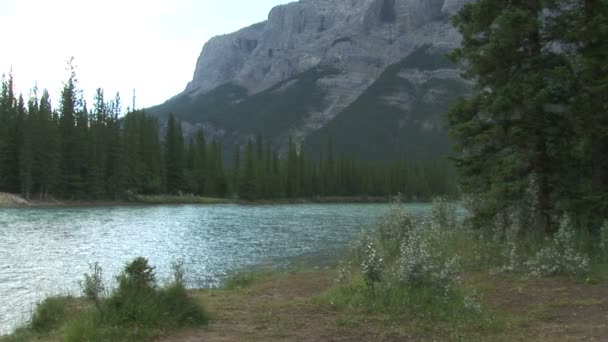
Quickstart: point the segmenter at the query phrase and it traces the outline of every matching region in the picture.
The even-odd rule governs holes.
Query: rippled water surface
[[[109,282],[128,260],[138,256],[146,256],[157,269],[157,277],[162,280],[168,278],[170,262],[180,259],[185,261],[190,287],[211,287],[219,285],[228,272],[252,265],[264,265],[274,267],[286,266],[304,257],[320,262],[347,246],[355,234],[371,227],[388,206],[376,204],[356,204],[350,205],[218,206],[170,206],[69,208],[0,209],[0,334],[7,333],[28,319],[36,302],[48,295],[69,293],[79,295],[79,281],[92,262],[99,262]],[[408,205],[413,212],[421,213],[429,209],[427,205]]]

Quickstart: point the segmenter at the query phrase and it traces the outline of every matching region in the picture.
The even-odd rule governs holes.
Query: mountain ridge
[[[394,115],[397,126],[403,126],[418,98],[433,97],[432,92],[444,93],[441,83],[422,92],[415,90],[431,79],[468,84],[459,78],[459,69],[444,56],[460,44],[460,34],[451,26],[450,16],[469,0],[369,0],[357,1],[302,0],[273,8],[267,21],[252,25],[233,33],[214,37],[206,43],[197,62],[193,78],[184,91],[163,104],[149,109],[150,113],[161,116],[173,111],[184,121],[186,133],[202,128],[207,134],[223,141],[227,145],[241,144],[261,132],[277,145],[284,145],[291,135],[299,145],[307,145],[310,139],[316,147],[320,145],[313,137],[327,135],[322,132],[369,91],[382,75],[392,66],[399,65],[408,57],[424,51],[422,59],[441,60],[440,70],[419,68],[405,65],[403,70],[395,70],[402,82],[377,94],[381,107],[400,108]],[[442,125],[437,113],[431,113],[417,127],[434,134],[421,135],[423,140],[434,140]],[[253,120],[276,120],[287,123],[274,131],[255,129],[256,124],[246,127]],[[228,87],[233,87],[233,97],[220,97],[212,99]],[[451,95],[443,96],[453,102],[454,98],[466,94],[469,89],[457,89],[457,94]],[[435,96],[435,102],[446,102],[440,96]],[[450,149],[442,142],[444,146],[439,149],[445,153]],[[292,107],[285,100],[286,96],[294,101]],[[214,101],[222,110],[211,107]],[[311,102],[299,101],[300,95]],[[373,121],[373,113],[368,113],[369,121]],[[447,110],[447,104],[436,106]],[[228,118],[222,118],[216,112],[221,112]],[[411,79],[419,83],[411,87]],[[334,71],[315,73],[314,70]],[[316,78],[311,80],[311,69]],[[265,111],[264,115],[252,111]],[[357,154],[357,151],[341,151]],[[348,146],[339,142],[337,146]]]

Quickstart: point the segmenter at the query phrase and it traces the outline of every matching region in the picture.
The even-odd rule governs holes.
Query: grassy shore
[[[338,308],[327,300],[335,288],[336,268],[310,269],[287,272],[263,272],[242,274],[226,289],[190,290],[189,295],[211,316],[211,324],[202,328],[188,328],[169,331],[155,331],[140,340],[153,339],[163,341],[295,341],[302,340],[365,341],[421,341],[432,340],[443,341],[454,340],[504,341],[527,340],[560,341],[599,341],[608,336],[608,326],[605,318],[608,313],[608,283],[589,284],[567,278],[529,279],[510,276],[491,276],[483,272],[467,273],[463,279],[464,286],[477,292],[483,308],[483,321],[465,324],[454,319],[443,320],[410,313],[394,315],[361,307]],[[48,333],[38,333],[31,329],[22,329],[14,335],[0,339],[4,342],[40,340],[45,341],[62,341],[69,322]],[[66,323],[87,311],[87,304],[83,299],[63,298],[66,309]]]

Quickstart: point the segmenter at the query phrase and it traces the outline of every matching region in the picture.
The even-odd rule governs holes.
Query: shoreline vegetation
[[[109,201],[111,200],[61,200],[49,199],[45,200],[25,199],[19,195],[4,193],[0,193],[0,208],[39,207],[68,207],[123,206],[152,205],[185,205],[194,204],[207,205],[230,204],[255,205],[311,204],[317,203],[324,204],[346,204],[389,203],[391,198],[380,196],[335,196],[303,198],[260,199],[248,201],[244,200],[194,196],[196,195],[134,195],[125,200]],[[430,199],[423,199],[419,202],[430,202]]]
[[[608,224],[598,240],[577,230],[568,219],[562,219],[558,233],[552,239],[526,234],[516,235],[514,226],[502,227],[499,221],[491,229],[479,230],[472,227],[469,215],[457,216],[454,204],[435,198],[430,215],[417,219],[410,215],[397,199],[379,220],[372,231],[353,240],[349,253],[329,267],[299,266],[291,270],[249,270],[230,275],[222,288],[185,290],[183,285],[188,273],[180,262],[174,264],[174,281],[164,286],[154,283],[153,269],[143,257],[132,260],[117,278],[119,286],[115,289],[107,289],[102,282],[101,268],[94,264],[82,283],[83,298],[60,297],[47,299],[39,304],[28,324],[11,335],[0,338],[2,342],[41,340],[50,341],[113,340],[207,341],[248,340],[371,340],[384,341],[407,340],[600,340],[608,335],[608,326],[605,320],[608,310]],[[179,307],[174,300],[188,304],[179,322],[160,324],[158,312]],[[107,318],[117,315],[126,319]],[[190,313],[199,319],[191,321]],[[126,298],[141,298],[131,302]]]

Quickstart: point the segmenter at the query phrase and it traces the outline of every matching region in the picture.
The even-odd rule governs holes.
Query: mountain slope
[[[149,113],[162,117],[173,111],[183,120],[186,134],[202,127],[209,137],[222,140],[227,148],[236,143],[241,144],[257,134],[262,134],[278,145],[284,145],[290,136],[313,152],[317,152],[331,140],[339,151],[375,159],[387,159],[401,153],[427,157],[447,153],[448,145],[442,125],[442,114],[457,97],[467,93],[469,86],[460,79],[458,69],[446,59],[444,55],[460,44],[460,36],[448,20],[467,0],[301,0],[277,7],[270,12],[268,21],[250,26],[234,33],[213,38],[204,46],[192,80],[183,92],[161,105],[148,109]]]
[[[443,54],[433,52],[430,46],[423,46],[398,63],[388,67],[376,81],[354,102],[324,127],[312,133],[306,140],[306,148],[313,152],[321,150],[331,141],[333,148],[339,152],[347,154],[355,152],[359,156],[369,159],[385,159],[404,154],[412,158],[418,159],[449,154],[449,142],[443,128],[443,118],[449,107],[458,97],[466,95],[470,90],[469,85],[461,80],[453,65]]]

